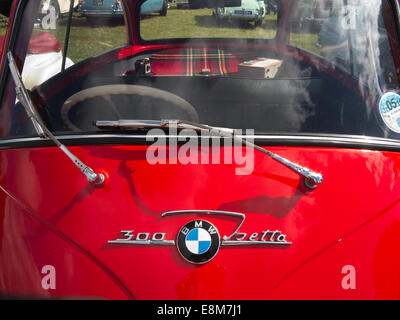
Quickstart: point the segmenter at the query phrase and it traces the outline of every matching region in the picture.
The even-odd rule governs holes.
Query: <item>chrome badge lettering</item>
[[[238,231],[243,224],[245,219],[245,214],[235,212],[211,210],[181,210],[164,212],[161,217],[186,214],[205,215],[221,215],[239,217],[241,221],[233,232],[228,236],[224,235],[221,239],[217,228],[208,221],[201,219],[192,220],[181,227],[177,235],[176,241],[171,239],[166,239],[166,234],[162,232],[151,233],[145,232],[136,232],[133,230],[122,230],[116,239],[107,242],[113,245],[119,244],[134,245],[169,246],[177,246],[178,251],[185,260],[191,263],[198,264],[206,263],[215,257],[220,248],[226,246],[272,246],[276,245],[281,246],[287,246],[293,244],[285,239],[288,237],[279,230],[272,231],[268,230],[246,234]]]
[[[139,233],[135,234],[133,230],[127,230],[119,232],[122,238],[118,238],[114,240],[108,241],[109,244],[125,244],[148,245],[175,245],[175,240],[165,240],[165,233],[159,233],[159,232],[151,234],[149,233]]]

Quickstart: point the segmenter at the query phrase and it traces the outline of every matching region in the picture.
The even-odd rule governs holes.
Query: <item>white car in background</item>
[[[241,5],[237,7],[217,7],[213,13],[216,18],[218,25],[225,21],[238,21],[244,23],[250,22],[254,22],[254,27],[260,26],[262,23],[266,13],[266,9],[265,4],[263,0],[241,0]]]

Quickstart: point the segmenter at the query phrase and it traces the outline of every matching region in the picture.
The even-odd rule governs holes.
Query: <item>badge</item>
[[[397,133],[400,133],[400,97],[397,93],[389,92],[383,95],[380,100],[379,107],[379,112],[386,126],[391,130]]]
[[[199,264],[205,263],[211,260],[218,252],[220,245],[220,237],[216,228],[210,223],[204,220],[194,220],[183,226],[179,232],[177,238],[177,247],[179,252],[185,260],[192,263]]]
[[[215,210],[179,210],[177,211],[170,211],[162,213],[161,217],[188,214],[200,214],[225,217],[227,216],[238,218],[241,220],[233,231],[229,235],[225,235],[221,238],[216,227],[208,221],[201,219],[192,220],[181,227],[176,237],[176,241],[167,236],[165,232],[137,232],[133,230],[122,230],[116,239],[107,241],[109,245],[150,246],[176,246],[178,251],[185,261],[195,264],[203,264],[208,262],[216,256],[220,248],[248,246],[256,246],[262,248],[275,248],[280,247],[285,248],[293,243],[286,240],[286,235],[278,230],[272,230],[266,229],[260,232],[239,232],[245,220],[245,214],[241,213]]]

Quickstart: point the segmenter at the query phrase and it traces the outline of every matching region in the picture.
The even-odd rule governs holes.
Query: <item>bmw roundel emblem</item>
[[[220,237],[217,229],[210,223],[204,220],[193,220],[182,227],[177,236],[177,248],[182,257],[189,262],[197,264],[202,264],[211,260],[218,252],[220,245]]]

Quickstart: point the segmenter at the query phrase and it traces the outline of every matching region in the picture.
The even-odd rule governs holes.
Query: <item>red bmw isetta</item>
[[[70,12],[61,19],[54,19],[54,9],[38,22],[41,0],[15,0],[0,32],[2,36],[0,94],[0,293],[4,297],[143,299],[400,299],[400,91],[399,2],[392,0],[331,0],[265,1],[266,13],[240,10],[242,0],[214,0],[192,9],[179,7],[170,2],[167,16],[140,13],[148,0],[118,1],[124,9],[124,21],[104,21],[92,26],[70,4]],[[234,18],[221,23],[213,13],[216,8],[239,15],[265,15],[260,24],[236,23]]]

